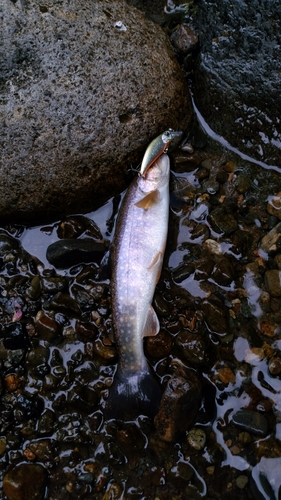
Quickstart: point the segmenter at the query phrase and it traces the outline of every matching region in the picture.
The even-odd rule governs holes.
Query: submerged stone
[[[45,495],[45,491],[47,476],[47,472],[45,468],[38,464],[23,464],[18,465],[12,469],[4,476],[3,485],[4,494],[8,497],[8,500],[43,500]]]
[[[256,411],[247,409],[243,409],[238,411],[233,415],[232,420],[235,425],[251,434],[255,434],[263,437],[267,435],[268,431],[268,421],[263,415]]]

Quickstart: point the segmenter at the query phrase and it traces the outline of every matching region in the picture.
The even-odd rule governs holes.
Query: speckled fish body
[[[110,390],[108,404],[117,414],[133,407],[138,408],[147,414],[153,413],[160,400],[161,392],[158,385],[152,375],[143,351],[143,337],[147,335],[155,335],[159,330],[159,323],[156,315],[151,305],[156,284],[160,276],[167,237],[169,205],[169,182],[170,164],[168,156],[163,153],[143,176],[138,176],[127,190],[119,215],[112,250],[112,283],[111,287],[113,324],[119,353],[119,359],[118,368],[113,385]]]

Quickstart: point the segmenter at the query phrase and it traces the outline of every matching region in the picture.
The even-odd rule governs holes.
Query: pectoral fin
[[[160,329],[159,321],[157,316],[152,306],[151,305],[148,311],[148,312],[144,329],[143,336],[156,336]]]
[[[145,210],[147,210],[156,203],[160,200],[160,194],[158,190],[153,190],[155,191],[152,191],[145,196],[140,201],[135,204],[138,208],[142,208]]]

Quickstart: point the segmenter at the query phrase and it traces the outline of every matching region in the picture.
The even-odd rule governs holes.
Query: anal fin
[[[144,338],[146,336],[153,336],[157,335],[160,329],[160,326],[158,318],[152,306],[151,305],[148,311],[148,312],[144,329],[143,334]]]

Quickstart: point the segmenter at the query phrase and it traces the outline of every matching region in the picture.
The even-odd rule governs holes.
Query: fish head
[[[166,185],[169,181],[170,173],[170,162],[169,158],[166,154],[162,154],[153,164],[146,172],[144,176],[139,176],[139,185],[140,189],[144,192],[150,192],[155,191],[161,189],[161,187]]]
[[[167,152],[170,146],[178,142],[182,135],[183,132],[171,130],[173,129],[168,129],[157,137],[151,142],[146,150],[141,166],[140,171],[140,175],[145,175],[146,173],[151,167],[154,163],[162,154]]]

